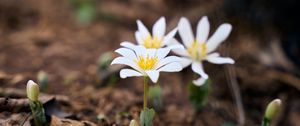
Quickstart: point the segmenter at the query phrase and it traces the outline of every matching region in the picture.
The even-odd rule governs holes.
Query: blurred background
[[[138,117],[138,112],[142,103],[142,78],[131,78],[119,80],[117,73],[111,72],[114,78],[104,77],[99,72],[98,58],[107,52],[111,52],[120,47],[120,41],[134,41],[134,33],[137,29],[136,20],[141,19],[149,29],[159,17],[165,16],[167,21],[167,32],[176,27],[181,16],[188,17],[194,29],[201,17],[207,15],[211,25],[210,36],[220,24],[227,22],[233,24],[233,31],[227,40],[218,48],[222,55],[231,57],[237,61],[235,65],[228,66],[205,63],[205,69],[212,79],[212,92],[209,96],[209,103],[202,112],[196,112],[188,99],[187,86],[193,75],[189,68],[179,73],[163,73],[160,78],[162,89],[163,108],[155,118],[154,125],[163,125],[226,126],[241,124],[252,126],[261,124],[265,107],[273,98],[280,98],[283,102],[283,108],[273,125],[282,126],[297,126],[300,122],[300,80],[299,76],[300,50],[300,17],[297,13],[300,9],[300,3],[295,0],[25,0],[0,0],[0,97],[7,97],[7,90],[24,90],[28,79],[37,80],[37,76],[40,71],[47,73],[49,84],[46,93],[63,95],[69,98],[69,106],[63,110],[73,114],[70,118],[78,120],[87,120],[102,125],[128,125],[130,119]],[[0,112],[0,118],[5,119],[10,119],[10,112]],[[237,107],[237,101],[242,102],[242,107]],[[232,86],[233,82],[236,86]]]

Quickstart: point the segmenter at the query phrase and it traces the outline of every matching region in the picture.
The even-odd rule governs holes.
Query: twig
[[[17,98],[26,97],[26,93],[25,90],[22,90],[14,88],[1,88],[0,86],[0,96],[3,97],[12,97]]]
[[[298,90],[300,90],[300,80],[299,78],[295,76],[290,73],[286,72],[284,72],[277,70],[271,69],[273,70],[268,70],[267,74],[266,72],[266,77],[270,78],[274,80],[277,80],[283,82],[283,83],[296,88]]]
[[[0,98],[0,109],[1,107],[0,111],[6,110],[10,110],[16,108],[22,108],[27,107],[29,106],[29,102],[28,99],[16,99],[4,98]]]
[[[0,86],[0,97],[18,98],[27,98],[26,91],[27,90],[16,89],[18,88],[1,88]],[[62,95],[51,95],[42,93],[39,95],[41,95],[40,99],[42,103],[44,103],[50,100],[51,99],[55,98],[55,100],[62,103],[69,104],[70,102],[69,97]]]
[[[26,115],[23,121],[22,121],[20,126],[23,126],[31,115],[29,114],[27,114],[27,117]]]
[[[241,96],[240,91],[236,78],[236,73],[233,67],[234,66],[226,66],[226,70],[228,74],[226,74],[227,82],[229,85],[229,86],[233,93],[232,94],[236,102],[238,113],[239,121],[238,119],[239,126],[243,126],[245,123],[245,117],[243,105]]]
[[[244,69],[246,68],[243,68],[237,67],[237,71],[239,75],[239,77],[243,78],[247,80],[261,80],[261,78],[262,74],[264,78],[262,79],[266,80],[270,80],[278,82],[280,82],[283,84],[285,84],[295,88],[299,91],[300,91],[300,78],[295,75],[292,73],[279,70],[272,68],[263,67],[263,69],[259,68],[257,69],[259,70],[261,74],[257,75],[253,75],[248,72],[245,72]],[[259,64],[255,66],[256,67],[260,67],[262,66],[257,66],[261,64]]]
[[[236,79],[236,72],[233,65],[226,65],[225,67],[226,75],[226,79],[229,86],[231,90],[232,94],[232,96],[235,100],[237,106],[238,118],[238,125],[241,126],[245,125],[245,114],[243,105],[241,96],[240,89],[238,83]],[[227,56],[228,54],[228,52],[226,47],[222,49]]]

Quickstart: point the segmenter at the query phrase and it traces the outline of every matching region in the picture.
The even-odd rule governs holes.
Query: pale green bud
[[[47,73],[43,71],[39,71],[37,75],[38,83],[40,84],[40,88],[41,92],[43,92],[47,91],[48,87],[48,77]]]
[[[130,121],[130,125],[128,126],[139,126],[138,122],[137,121],[133,119],[133,120]]]
[[[270,121],[275,118],[278,114],[280,110],[281,106],[282,103],[280,99],[276,99],[274,100],[268,104],[267,109],[266,107],[265,118],[266,118],[270,120]]]
[[[112,52],[107,52],[103,54],[99,57],[98,62],[98,69],[100,70],[104,70],[108,69],[109,65],[110,67],[110,63],[113,59],[113,55]]]
[[[30,80],[27,82],[27,88],[26,86],[27,90],[27,96],[30,100],[34,101],[38,101],[39,93],[39,88],[38,83],[37,85],[34,81]]]

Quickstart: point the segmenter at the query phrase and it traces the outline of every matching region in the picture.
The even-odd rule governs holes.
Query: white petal
[[[207,57],[206,60],[211,63],[216,64],[233,64],[236,62],[234,60],[228,57],[217,57],[209,56],[211,57]]]
[[[136,46],[132,47],[132,48],[136,54],[138,58],[139,55],[140,56],[144,56],[146,54],[147,50],[144,46],[140,45]]]
[[[147,50],[144,46],[140,45],[135,45],[130,42],[124,41],[126,42],[122,42],[120,45],[127,48],[132,49],[135,53],[138,58],[138,56],[142,56],[146,53],[144,52],[148,52],[145,50]]]
[[[173,38],[172,38],[170,42],[171,43],[166,44],[169,45],[178,45],[176,44],[182,45],[177,39]]]
[[[137,42],[139,45],[143,45],[143,39],[140,32],[136,31],[135,33],[135,37]]]
[[[153,38],[154,37],[157,37],[158,39],[162,39],[163,35],[164,36],[166,29],[166,21],[164,17],[162,17],[157,21],[156,22],[153,26],[152,33]]]
[[[133,69],[137,69],[135,70],[142,71],[140,69],[134,61],[124,57],[119,57],[115,58],[112,62],[111,65],[116,64],[122,64],[127,65],[133,68]]]
[[[222,24],[212,36],[207,42],[207,53],[209,53],[213,51],[217,48],[219,44],[223,42],[229,35],[232,29],[232,26],[230,24],[226,23],[224,24]]]
[[[192,70],[197,73],[202,77],[206,79],[208,78],[208,76],[204,71],[202,63],[198,62],[193,62],[192,65]]]
[[[163,40],[162,45],[166,45],[172,41],[172,37],[173,39],[177,31],[177,28],[175,28],[165,36]]]
[[[168,56],[168,57],[161,59],[163,60],[158,61],[158,62],[155,67],[155,69],[157,69],[169,63],[176,62],[181,62],[182,60],[182,59],[176,56]]]
[[[158,62],[159,61],[165,57],[169,54],[170,50],[169,48],[160,48],[159,50],[158,48],[156,54],[158,58]]]
[[[123,78],[131,77],[136,76],[142,76],[144,75],[139,72],[131,69],[122,69],[120,72],[120,77]]]
[[[140,32],[142,37],[140,38],[145,38],[150,35],[150,34],[148,30],[143,23],[139,20],[137,20],[138,30]]]
[[[127,48],[132,49],[134,49],[135,46],[138,46],[133,44],[133,43],[126,41],[122,42],[121,41],[120,45]]]
[[[186,49],[179,49],[181,48],[177,49],[171,48],[174,53],[181,56],[189,57],[190,56]],[[182,45],[174,38],[173,37],[171,44],[170,42],[169,46],[176,45]]]
[[[205,16],[198,22],[197,29],[197,35],[196,33],[197,37],[197,40],[200,42],[206,42],[209,34],[210,25],[208,20],[207,16]]]
[[[208,80],[202,77],[198,78],[200,79],[194,80],[193,79],[193,83],[197,86],[201,86],[206,83],[205,82],[206,80]]]
[[[179,63],[181,63],[183,68],[185,68],[191,64],[192,62],[192,60],[191,59],[182,57],[181,60],[181,62]]]
[[[221,55],[218,53],[210,53],[212,54],[208,54],[207,57],[219,57]]]
[[[173,62],[168,64],[167,64],[164,66],[158,69],[158,71],[169,72],[177,72],[182,70],[183,69],[182,65],[178,62]]]
[[[183,49],[184,50],[185,49],[183,45],[179,44],[175,44],[165,47],[171,50],[176,49]]]
[[[126,48],[120,48],[114,51],[121,55],[127,58],[132,59],[136,59],[137,58],[136,55],[133,50]]]
[[[178,27],[179,35],[180,35],[183,42],[186,47],[192,46],[191,45],[194,40],[194,36],[192,30],[191,25],[188,20],[189,19],[187,19],[183,17],[182,17],[179,22]]]
[[[157,83],[159,76],[159,72],[156,70],[148,70],[150,71],[145,71],[149,78],[151,79],[153,83]]]
[[[176,54],[181,56],[190,57],[189,52],[188,54],[187,50],[183,49],[172,49],[172,51]]]
[[[151,49],[146,49],[146,51],[142,53],[144,53],[144,56],[148,56],[152,57],[156,56],[156,54],[158,50],[153,48],[149,48]]]

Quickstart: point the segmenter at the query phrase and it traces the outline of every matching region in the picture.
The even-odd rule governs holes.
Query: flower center
[[[157,62],[158,61],[158,57],[157,56],[153,57],[150,57],[148,54],[146,57],[142,56],[138,56],[140,57],[136,60],[135,61],[141,69],[146,70],[148,70],[153,69],[153,68]]]
[[[188,51],[192,58],[194,58],[196,60],[202,60],[206,58],[207,52],[207,48],[205,43],[203,42],[198,42],[196,39],[193,43],[192,41],[192,45],[188,48]]]
[[[153,38],[151,35],[148,35],[143,41],[144,46],[147,48],[156,48],[157,49],[161,47],[162,41],[162,40],[154,36]]]

